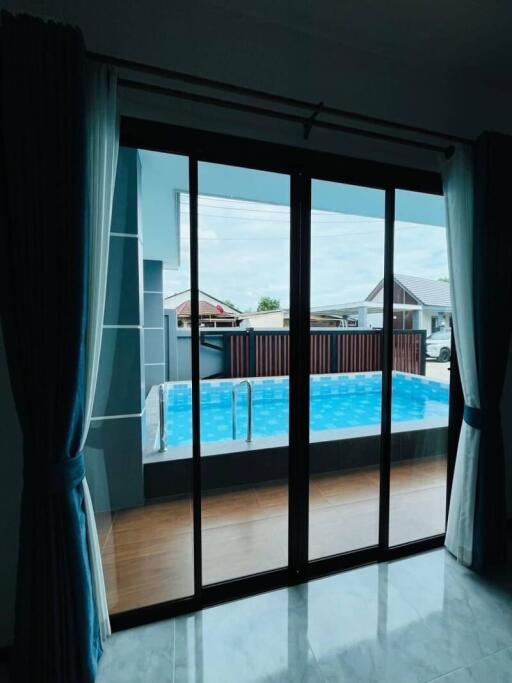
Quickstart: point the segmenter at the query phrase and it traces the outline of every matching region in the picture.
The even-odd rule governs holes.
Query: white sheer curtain
[[[447,213],[447,234],[454,335],[465,405],[477,409],[481,408],[477,372],[473,302],[473,185],[474,181],[472,149],[460,145],[443,169],[443,183]],[[464,565],[471,566],[473,549],[473,533],[480,431],[463,420],[460,434],[453,480],[445,543],[449,551]]]
[[[90,250],[89,259],[88,310],[88,323],[86,345],[86,390],[84,423],[81,450],[85,444],[90,426],[97,380],[102,337],[108,267],[109,238],[119,143],[119,130],[117,110],[117,73],[111,68],[104,65],[90,64],[88,76],[87,125],[87,176]],[[86,478],[83,482],[89,551],[93,586],[102,640],[106,639],[111,633],[100,549],[92,501]]]

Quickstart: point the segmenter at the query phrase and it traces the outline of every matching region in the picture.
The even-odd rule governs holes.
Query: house
[[[240,327],[245,328],[289,328],[289,310],[285,309],[274,309],[276,310],[254,311],[247,312],[239,315]]]
[[[394,329],[425,329],[429,334],[443,327],[451,327],[451,299],[449,282],[442,280],[435,280],[409,275],[395,274],[394,279],[393,301],[394,305]],[[370,293],[367,298],[367,302],[383,302],[383,279],[378,284]],[[408,305],[412,308],[404,308]],[[401,309],[397,310],[399,304]]]
[[[434,280],[416,276],[395,274],[394,279],[393,306],[393,323],[394,329],[423,329],[430,333],[444,327],[451,327],[451,309],[450,287],[448,282],[440,280]],[[312,314],[336,316],[345,321],[348,326],[355,326],[365,328],[380,328],[383,324],[382,318],[383,308],[383,280],[381,280],[363,301],[345,303],[328,306],[319,306],[312,308]]]
[[[290,328],[290,313],[289,309],[275,309],[277,310],[247,312],[239,315],[240,327],[247,328]],[[311,312],[310,317],[310,327],[314,328],[325,327],[332,327],[336,328],[340,327],[355,326],[356,322],[353,318],[346,320],[340,316]]]
[[[239,323],[239,310],[199,289],[199,316],[200,326],[207,327],[237,327]],[[175,310],[178,327],[191,328],[191,290],[187,289],[172,295],[164,298],[164,310]]]

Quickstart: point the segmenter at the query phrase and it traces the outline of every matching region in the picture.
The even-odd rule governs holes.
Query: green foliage
[[[270,296],[262,296],[259,301],[257,308],[257,312],[263,311],[267,311],[276,310],[280,309],[280,300],[276,298],[268,297]]]

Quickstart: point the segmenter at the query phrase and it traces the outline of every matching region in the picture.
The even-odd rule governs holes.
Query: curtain
[[[102,649],[88,554],[83,486],[84,464],[80,447],[84,428],[86,375],[85,364],[88,276],[88,233],[86,221],[86,56],[79,30],[23,16],[17,18],[2,12],[0,28],[0,216],[2,247],[0,251],[0,304],[10,378],[23,436],[23,486],[21,504],[13,674],[22,683],[93,683]]]
[[[119,131],[117,111],[117,76],[115,71],[109,67],[92,63],[88,68],[87,119],[87,179],[89,246],[88,314],[86,344],[86,375],[84,419],[80,450],[84,448],[89,430],[93,407],[98,371],[102,337],[107,282],[110,230],[119,143]],[[110,625],[99,543],[92,501],[85,477],[83,482],[89,552],[95,600],[102,641],[110,635]]]
[[[447,235],[453,329],[465,405],[477,411],[480,407],[480,398],[476,360],[474,315],[473,310],[473,239],[473,190],[474,182],[472,149],[460,146],[444,167],[443,172],[443,185],[447,214]],[[461,429],[454,472],[446,534],[446,547],[464,564],[469,566],[472,562],[474,513],[480,433],[479,429],[464,420]]]
[[[512,233],[510,221],[510,161],[512,157],[512,137],[495,133],[483,133],[475,145],[475,187],[474,210],[475,237],[474,246],[474,268],[475,284],[474,297],[476,350],[482,412],[475,505],[472,567],[481,572],[505,561],[507,540],[506,519],[505,461],[500,408],[510,343],[512,321],[509,313],[512,301]]]
[[[88,68],[87,115],[87,180],[89,244],[89,272],[88,285],[89,303],[86,348],[86,375],[84,421],[80,451],[84,448],[90,427],[99,366],[107,284],[109,242],[119,143],[119,129],[117,111],[117,73],[109,67],[92,63]],[[89,553],[95,600],[102,641],[110,635],[110,624],[100,548],[93,506],[86,478],[83,482]]]
[[[447,207],[448,243],[454,333],[465,404],[454,474],[445,545],[461,562],[479,572],[483,572],[506,559],[505,463],[500,409],[504,378],[508,359],[512,322],[508,313],[512,298],[512,237],[509,214],[509,169],[512,156],[512,138],[494,133],[484,133],[477,142],[473,151],[466,147],[459,148],[443,170],[443,181]]]

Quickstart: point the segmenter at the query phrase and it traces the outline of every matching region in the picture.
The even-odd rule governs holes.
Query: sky
[[[284,205],[214,196],[200,195],[198,207],[199,269],[199,288],[220,300],[229,300],[240,310],[255,310],[261,296],[277,298],[283,308],[289,307],[290,209]],[[323,306],[364,300],[383,275],[384,249],[384,220],[380,218],[317,209],[313,208],[311,232],[311,306]],[[438,279],[448,275],[446,240],[446,229],[442,226],[406,221],[395,221],[395,273]],[[179,212],[180,236],[180,269],[164,271],[164,287],[166,296],[190,287],[189,263],[189,213],[188,194],[181,192]],[[416,193],[397,192],[397,215],[400,215],[400,201],[411,203]],[[436,201],[443,202],[443,197],[434,197]]]

